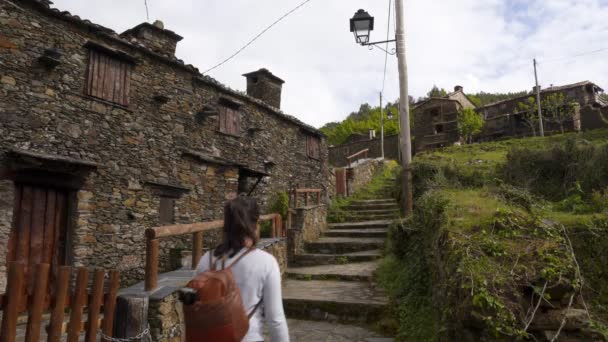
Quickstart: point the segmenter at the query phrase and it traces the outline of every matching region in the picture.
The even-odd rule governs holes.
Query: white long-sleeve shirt
[[[264,341],[263,328],[264,320],[268,325],[272,342],[289,342],[288,328],[284,312],[282,300],[281,279],[280,268],[274,256],[259,249],[255,249],[238,262],[232,269],[246,312],[250,313],[263,297],[263,302],[249,321],[249,331],[241,342],[253,342]],[[199,274],[209,270],[209,260],[210,254],[208,251],[201,259],[195,272]],[[248,249],[244,248],[232,258],[226,259],[225,266],[229,266]],[[221,259],[216,264],[216,269],[221,269]],[[214,257],[212,261],[218,259]]]

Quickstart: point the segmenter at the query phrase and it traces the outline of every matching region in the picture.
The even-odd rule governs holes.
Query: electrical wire
[[[221,62],[207,70],[202,73],[205,74],[218,68],[233,59],[269,30],[287,17],[299,9],[304,6],[312,0],[306,0],[297,6],[279,18],[263,30],[246,44],[238,50],[233,54]]]
[[[596,50],[584,52],[577,54],[569,56],[565,56],[546,60],[542,60],[540,61],[544,64],[549,64],[566,60],[570,60],[574,59],[588,55],[598,53],[605,51],[608,51],[608,48],[602,48]]]
[[[387,69],[388,55],[389,55],[388,50],[388,42],[390,33],[391,17],[392,0],[389,0],[388,17],[387,31],[386,38],[387,43],[386,44],[386,48],[384,49],[385,53],[384,70],[382,85],[382,91],[380,92],[384,93],[386,80]]]

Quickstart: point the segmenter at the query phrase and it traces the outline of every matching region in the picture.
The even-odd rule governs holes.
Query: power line
[[[382,87],[382,91],[380,92],[384,93],[386,80],[387,67],[388,57],[388,43],[390,32],[391,18],[391,14],[392,0],[389,0],[388,17],[387,23],[387,27],[386,42],[387,40],[385,51],[384,71],[383,78]]]
[[[233,54],[221,62],[209,69],[203,72],[204,75],[211,71],[221,66],[229,61],[238,55],[269,30],[280,22],[287,17],[299,9],[304,6],[312,0],[306,0],[285,14],[275,21],[270,25],[263,30],[246,44],[241,48],[239,49]]]
[[[596,50],[584,52],[575,55],[559,57],[542,61],[543,63],[541,64],[548,64],[565,60],[569,60],[588,55],[598,53],[605,51],[608,51],[608,48],[602,48]]]

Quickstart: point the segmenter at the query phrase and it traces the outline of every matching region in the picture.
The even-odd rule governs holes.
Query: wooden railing
[[[321,203],[321,195],[322,189],[308,189],[304,188],[302,189],[295,189],[291,191],[290,208],[299,208],[299,200],[304,194],[304,206],[309,206],[311,194],[315,196],[315,204],[318,205]]]
[[[364,149],[346,158],[348,162],[348,167],[351,167],[353,161],[356,161],[360,159],[360,158],[357,157],[363,156],[362,160],[368,158],[368,155],[369,149]]]
[[[76,280],[72,293],[69,292],[72,268],[67,266],[63,266],[59,268],[56,282],[52,286],[49,282],[51,278],[50,265],[46,264],[40,264],[29,268],[35,271],[31,277],[26,277],[25,264],[11,261],[8,266],[8,282],[6,294],[0,296],[0,309],[3,313],[0,334],[0,342],[17,342],[17,332],[18,318],[21,313],[28,312],[28,317],[25,338],[19,336],[19,341],[36,342],[40,341],[40,335],[42,327],[42,318],[44,310],[50,310],[50,322],[47,328],[47,342],[58,342],[64,340],[68,342],[76,342],[82,340],[81,336],[82,332],[86,332],[84,341],[89,342],[97,341],[99,329],[105,336],[112,336],[117,293],[119,284],[118,272],[114,271],[110,272],[107,287],[108,291],[104,296],[105,271],[99,269],[94,271],[91,293],[87,292],[89,273],[86,268],[78,268]],[[67,307],[69,307],[69,323],[64,322]],[[83,323],[83,315],[87,311],[87,321]],[[28,294],[27,288],[32,288],[32,294]],[[31,278],[32,283],[28,284],[26,278]],[[48,293],[49,287],[54,289],[52,293]],[[101,319],[101,311],[103,307],[103,319]],[[61,337],[67,333],[67,338]]]
[[[204,232],[222,228],[224,223],[223,220],[218,220],[191,224],[185,224],[150,228],[146,230],[146,256],[145,279],[145,291],[152,291],[158,288],[159,243],[159,239],[192,234],[192,269],[195,269],[202,255],[203,249],[203,240]],[[272,225],[271,234],[271,238],[282,237],[286,235],[283,229],[282,219],[280,214],[267,214],[260,217],[259,222],[270,221]],[[260,229],[258,223],[258,238],[260,234]]]

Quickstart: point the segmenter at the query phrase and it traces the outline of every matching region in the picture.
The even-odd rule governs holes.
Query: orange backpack
[[[251,313],[247,314],[241,298],[240,291],[237,286],[231,269],[245,256],[256,248],[251,248],[243,254],[227,268],[224,268],[225,256],[222,260],[222,270],[216,270],[212,251],[209,257],[209,270],[198,275],[188,283],[187,287],[194,290],[196,299],[193,305],[184,305],[184,315],[186,330],[186,342],[240,342],[249,331],[249,320],[254,314],[262,302],[262,300],[255,306]]]

